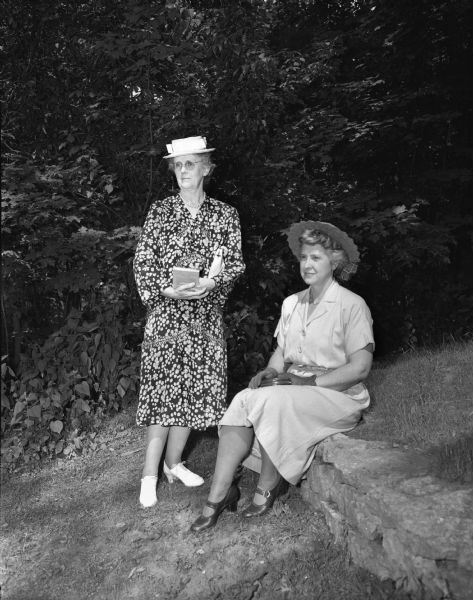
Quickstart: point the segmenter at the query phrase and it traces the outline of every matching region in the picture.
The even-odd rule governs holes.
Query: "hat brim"
[[[288,244],[292,252],[299,261],[300,257],[300,237],[307,231],[318,230],[328,235],[342,247],[348,258],[349,262],[342,270],[344,280],[356,272],[360,259],[360,255],[357,247],[353,240],[343,231],[330,223],[317,221],[302,221],[293,224],[287,229],[282,231],[287,235]]]
[[[316,229],[317,222],[313,221],[302,221],[297,223],[293,223],[289,228],[283,231],[287,236],[288,244],[293,254],[299,259],[300,257],[300,242],[299,240],[303,233],[308,230],[312,230]]]
[[[203,149],[190,151],[174,153],[169,154],[163,157],[164,159],[168,159],[173,158],[178,156],[182,156],[194,154],[199,154],[212,152],[216,149],[214,148],[210,148],[206,149]]]

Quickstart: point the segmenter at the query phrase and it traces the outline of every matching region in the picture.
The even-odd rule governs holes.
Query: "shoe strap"
[[[255,491],[255,494],[258,494],[262,496],[266,499],[270,498],[274,490],[264,490],[261,488],[257,487]]]
[[[222,502],[227,499],[228,494],[229,496],[230,491],[233,486],[231,486],[227,492],[225,496],[221,501],[217,502],[213,502],[209,500],[206,501],[206,506],[215,510],[216,509],[218,509]]]
[[[170,471],[172,471],[174,469],[175,469],[180,466],[185,466],[186,461],[182,461],[175,464],[174,467],[169,467],[164,461],[164,466]]]
[[[186,461],[182,461],[182,462],[176,464],[174,468],[173,466],[173,469],[178,469],[179,467],[187,471],[191,472],[185,465]]]
[[[272,489],[268,490],[264,490],[258,486],[255,491],[255,493],[257,493],[261,495],[266,499],[270,498],[270,497],[279,492],[281,484],[282,484],[282,478],[280,478],[276,484]]]

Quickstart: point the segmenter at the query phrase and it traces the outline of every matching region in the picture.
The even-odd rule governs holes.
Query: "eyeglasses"
[[[184,166],[185,167],[187,171],[192,171],[195,167],[196,164],[204,161],[191,161],[189,160],[184,163],[180,162],[174,162],[173,166],[174,170],[182,170]]]

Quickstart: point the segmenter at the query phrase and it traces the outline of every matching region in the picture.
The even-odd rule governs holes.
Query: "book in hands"
[[[198,269],[182,267],[178,267],[174,266],[173,269],[173,288],[175,289],[180,286],[184,284],[188,284],[193,283],[197,288],[199,284],[199,271]]]

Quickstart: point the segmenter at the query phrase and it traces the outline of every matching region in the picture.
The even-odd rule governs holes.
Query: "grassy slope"
[[[395,443],[419,448],[432,454],[437,474],[446,478],[472,481],[473,475],[473,343],[449,345],[439,349],[409,352],[393,363],[375,366],[367,383],[372,396],[372,405],[365,415],[364,421],[351,435],[373,440],[388,440]]]

